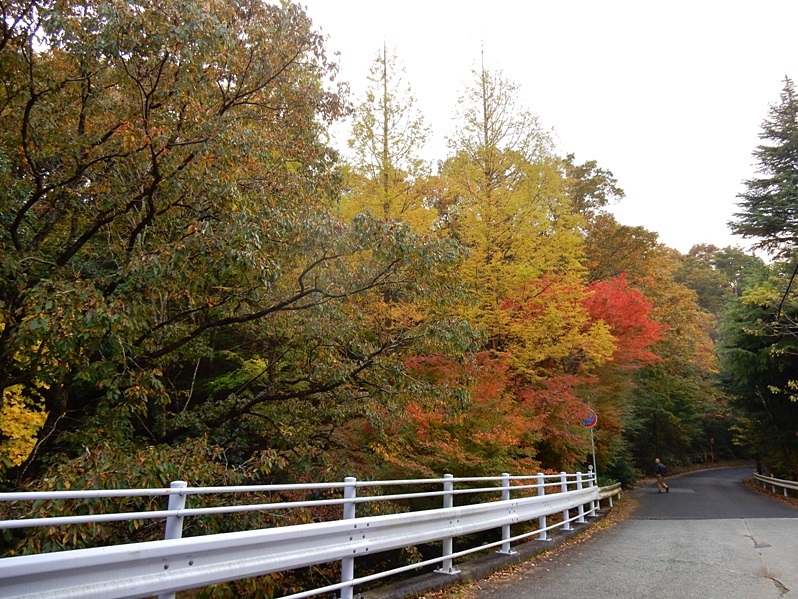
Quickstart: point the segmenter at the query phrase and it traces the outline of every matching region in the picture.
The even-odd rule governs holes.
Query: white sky
[[[443,159],[446,155],[444,139],[451,131],[456,103],[484,49],[487,68],[500,71],[520,87],[519,103],[539,116],[544,127],[554,130],[558,154],[575,153],[577,161],[597,160],[599,166],[613,172],[627,196],[611,209],[621,223],[659,232],[661,242],[684,253],[697,243],[747,246],[748,241],[731,236],[727,227],[745,179],[754,175],[752,152],[759,141],[760,126],[771,104],[778,102],[785,75],[798,79],[798,0],[673,0],[667,3],[642,0],[482,0],[300,0],[317,28],[328,36],[328,55],[339,51],[340,79],[349,82],[356,101],[365,88],[368,69],[384,42],[395,51],[406,71],[405,76],[433,134],[425,157]]]

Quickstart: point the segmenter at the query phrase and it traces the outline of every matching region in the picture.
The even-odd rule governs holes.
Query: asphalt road
[[[639,506],[628,519],[552,556],[524,564],[510,579],[496,582],[481,582],[470,596],[474,599],[571,599],[787,599],[798,596],[798,509],[751,492],[740,483],[751,476],[751,467],[705,471],[668,479],[670,493],[658,494],[655,485],[638,490]]]

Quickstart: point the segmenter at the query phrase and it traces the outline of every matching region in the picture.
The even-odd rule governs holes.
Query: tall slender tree
[[[491,351],[505,351],[514,346],[518,362],[531,373],[537,364],[547,362],[546,351],[554,352],[547,357],[564,356],[586,340],[580,331],[588,318],[578,297],[583,275],[582,259],[581,217],[572,210],[564,179],[552,151],[551,140],[535,115],[518,105],[517,85],[483,66],[473,77],[460,101],[459,118],[462,123],[458,135],[448,140],[454,155],[445,163],[441,173],[448,193],[446,222],[452,235],[469,248],[471,254],[463,266],[463,280],[479,299],[467,312],[468,318],[488,333]],[[547,319],[559,332],[529,324],[530,309]],[[543,297],[549,298],[547,305],[534,307]],[[548,294],[554,288],[561,290],[559,294]]]
[[[486,376],[493,370],[505,372],[506,385],[498,396],[512,399],[501,409],[512,408],[524,428],[537,434],[518,441],[515,451],[528,457],[538,456],[549,467],[564,467],[580,460],[589,443],[579,427],[579,415],[584,405],[575,392],[580,377],[611,357],[615,346],[607,323],[592,320],[583,300],[586,296],[582,250],[584,217],[574,209],[567,174],[554,152],[550,136],[533,113],[518,104],[518,87],[499,72],[490,71],[484,65],[474,73],[458,105],[459,132],[448,140],[451,154],[441,169],[442,230],[459,240],[470,252],[461,269],[461,281],[473,299],[461,309],[462,317],[485,333],[485,341],[476,359],[490,368],[474,372],[474,376]],[[488,387],[478,383],[474,392]]]
[[[364,99],[356,109],[349,146],[353,151],[352,175],[348,181],[349,193],[342,198],[342,211],[345,217],[367,209],[377,218],[405,221],[419,228],[429,228],[436,215],[426,203],[425,179],[429,174],[428,164],[420,157],[429,132],[411,89],[397,55],[384,44],[371,66],[367,79],[369,84]]]
[[[552,157],[553,143],[551,137],[544,129],[538,116],[518,103],[519,91],[517,84],[505,77],[501,71],[487,69],[483,55],[480,69],[472,71],[472,80],[459,99],[455,119],[460,125],[457,134],[448,140],[450,150],[456,153],[464,152],[470,160],[478,166],[484,180],[482,184],[486,192],[506,182],[514,173],[502,171],[502,160],[507,158],[507,151],[517,154],[526,162],[534,162],[544,157]]]

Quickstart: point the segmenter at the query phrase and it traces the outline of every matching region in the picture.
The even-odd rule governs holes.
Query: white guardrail
[[[762,484],[765,489],[770,485],[772,493],[776,493],[776,487],[783,489],[783,495],[788,497],[788,490],[792,490],[798,492],[798,482],[794,481],[779,479],[759,474],[755,472],[753,477]]]
[[[552,528],[572,529],[572,523],[586,523],[585,516],[595,515],[600,500],[620,494],[620,484],[598,489],[593,473],[456,478],[379,481],[359,481],[348,477],[345,482],[235,487],[190,487],[178,480],[168,489],[67,491],[24,493],[0,493],[0,501],[11,502],[168,496],[167,510],[18,519],[0,521],[0,529],[49,526],[165,518],[165,539],[145,542],[2,558],[0,562],[0,597],[11,599],[112,599],[153,597],[172,599],[177,591],[331,562],[341,562],[341,582],[289,595],[283,599],[297,599],[340,590],[341,599],[352,599],[354,586],[438,563],[440,574],[456,573],[455,559],[496,546],[499,553],[512,554],[511,543],[536,535],[539,540],[548,540]],[[250,511],[282,510],[342,504],[343,516],[340,520],[181,538],[183,520],[192,516]],[[186,498],[195,495],[242,493],[272,493],[341,490],[341,498],[186,509]],[[357,557],[442,540],[442,556],[355,579],[354,562]],[[442,497],[442,508],[367,517],[355,517],[356,507],[360,503]],[[501,541],[454,552],[452,538],[491,529],[501,529]],[[357,497],[357,488],[432,485],[441,490]],[[476,493],[496,495],[495,500],[456,507],[454,497]],[[537,529],[512,536],[511,526],[538,518]],[[557,522],[549,525],[547,517],[557,515]]]

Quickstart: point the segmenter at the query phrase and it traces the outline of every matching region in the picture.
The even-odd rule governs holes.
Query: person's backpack
[[[658,473],[664,476],[665,475],[667,474],[667,467],[665,464],[661,463],[659,464],[658,465]]]

